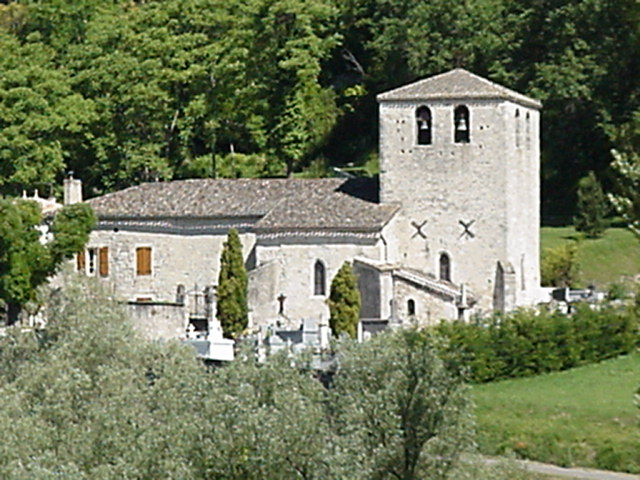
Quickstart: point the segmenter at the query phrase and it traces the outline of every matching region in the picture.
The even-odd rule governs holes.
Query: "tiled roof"
[[[509,100],[527,106],[538,109],[542,106],[540,102],[483,78],[473,74],[463,69],[455,69],[445,73],[424,79],[381,94],[377,96],[379,102],[391,101],[401,101],[453,99],[500,99]]]
[[[261,231],[326,230],[366,231],[379,230],[397,210],[397,206],[377,204],[377,183],[369,179],[336,179],[196,179],[167,182],[147,183],[89,200],[90,204],[100,219],[212,218],[254,217],[257,221],[255,229]]]

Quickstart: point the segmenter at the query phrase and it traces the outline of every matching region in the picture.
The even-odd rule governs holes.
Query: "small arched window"
[[[431,113],[429,108],[425,106],[420,106],[416,111],[416,119],[417,137],[417,141],[418,145],[428,145],[432,143],[432,120]]]
[[[176,303],[180,305],[184,305],[185,301],[186,293],[185,286],[181,284],[180,283],[177,287],[176,292]]]
[[[455,143],[469,143],[470,139],[470,117],[469,110],[465,105],[461,105],[456,107],[454,111],[454,139]]]
[[[410,316],[415,316],[415,302],[413,299],[409,299],[407,303],[407,308],[409,317]]]
[[[324,264],[319,260],[317,260],[314,266],[314,295],[326,295],[326,270]]]
[[[451,281],[451,264],[450,257],[445,253],[441,253],[439,261],[439,279],[447,281]]]

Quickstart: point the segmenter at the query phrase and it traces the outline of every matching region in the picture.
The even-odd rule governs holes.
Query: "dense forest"
[[[50,194],[69,170],[85,182],[86,194],[91,196],[145,181],[193,177],[327,175],[331,166],[362,166],[375,173],[377,137],[376,94],[399,85],[460,66],[543,101],[543,193],[545,214],[571,214],[578,180],[593,169],[609,190],[611,151],[633,127],[634,112],[639,112],[640,4],[635,0],[469,0],[462,2],[411,0],[111,0],[24,0],[0,4],[0,194],[15,194],[26,188]]]

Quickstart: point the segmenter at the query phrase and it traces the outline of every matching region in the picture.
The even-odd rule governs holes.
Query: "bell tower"
[[[477,309],[482,311],[505,310],[537,302],[540,290],[539,265],[539,155],[539,102],[461,69],[457,69],[378,95],[380,114],[380,202],[401,204],[401,209],[392,250],[395,263],[416,270],[458,287],[467,288],[477,300]]]

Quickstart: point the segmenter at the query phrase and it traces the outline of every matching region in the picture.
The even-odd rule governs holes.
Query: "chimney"
[[[64,179],[64,197],[63,201],[64,205],[67,205],[82,202],[82,183],[80,179],[73,178],[73,172],[69,172],[69,176]]]

